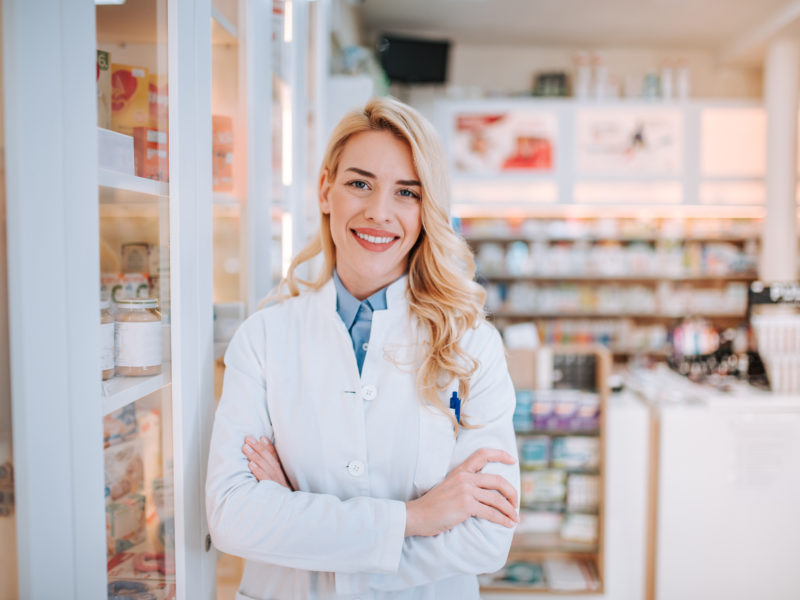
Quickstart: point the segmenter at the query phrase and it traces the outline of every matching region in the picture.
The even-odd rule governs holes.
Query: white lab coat
[[[513,530],[475,517],[435,537],[405,537],[405,503],[430,489],[480,447],[500,448],[517,457],[512,421],[515,399],[500,338],[495,328],[485,323],[463,336],[462,347],[480,362],[463,412],[480,428],[460,431],[456,440],[450,419],[418,400],[412,357],[420,344],[410,320],[406,296],[407,278],[403,277],[387,288],[387,310],[374,312],[369,346],[360,376],[350,337],[336,310],[336,296],[333,280],[320,289],[266,308],[251,316],[236,333],[227,351],[224,385],[213,428],[206,486],[208,522],[214,544],[221,551],[248,559],[237,599],[286,600],[341,598],[478,599],[477,573],[496,571],[505,563]],[[241,448],[246,435],[265,436],[273,441],[295,493],[271,481],[258,482],[250,472]],[[519,465],[488,464],[483,471],[502,475],[519,491]],[[445,402],[458,384],[454,382],[443,396]]]

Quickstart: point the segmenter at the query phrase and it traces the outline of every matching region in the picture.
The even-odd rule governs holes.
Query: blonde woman
[[[237,599],[365,598],[478,599],[477,574],[497,570],[505,563],[517,517],[519,480],[512,420],[515,399],[499,334],[483,318],[484,291],[473,281],[474,265],[466,244],[452,231],[447,213],[449,188],[442,146],[431,125],[412,109],[392,99],[377,99],[341,120],[328,146],[319,180],[320,232],[291,264],[280,300],[250,317],[235,335],[225,356],[225,380],[213,430],[207,480],[207,512],[212,538],[218,549],[248,559]],[[321,253],[325,261],[316,280],[301,281],[296,268]]]

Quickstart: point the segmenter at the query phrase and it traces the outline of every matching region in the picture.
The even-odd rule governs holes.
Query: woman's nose
[[[391,208],[392,204],[391,192],[378,190],[370,198],[365,210],[365,216],[369,219],[376,222],[389,222],[392,218],[392,212]]]

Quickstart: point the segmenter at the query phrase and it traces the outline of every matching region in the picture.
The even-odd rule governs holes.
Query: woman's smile
[[[360,228],[351,230],[360,244],[369,251],[382,252],[388,250],[400,237],[391,233],[374,229]]]

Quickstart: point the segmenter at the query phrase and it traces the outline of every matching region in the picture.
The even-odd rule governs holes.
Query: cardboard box
[[[137,176],[162,181],[169,181],[169,148],[167,131],[136,126],[133,130],[135,171]]]
[[[148,127],[150,120],[149,93],[149,77],[148,70],[142,67],[118,64],[111,64],[111,125],[114,130],[131,136],[135,127]]]
[[[233,121],[231,117],[216,115],[212,115],[212,170],[213,192],[233,192]]]
[[[97,50],[96,69],[97,101],[97,126],[108,129],[111,124],[111,74],[110,53],[102,50]]]
[[[168,85],[166,76],[157,74],[150,74],[148,85],[149,115],[149,128],[167,132],[168,130]]]

